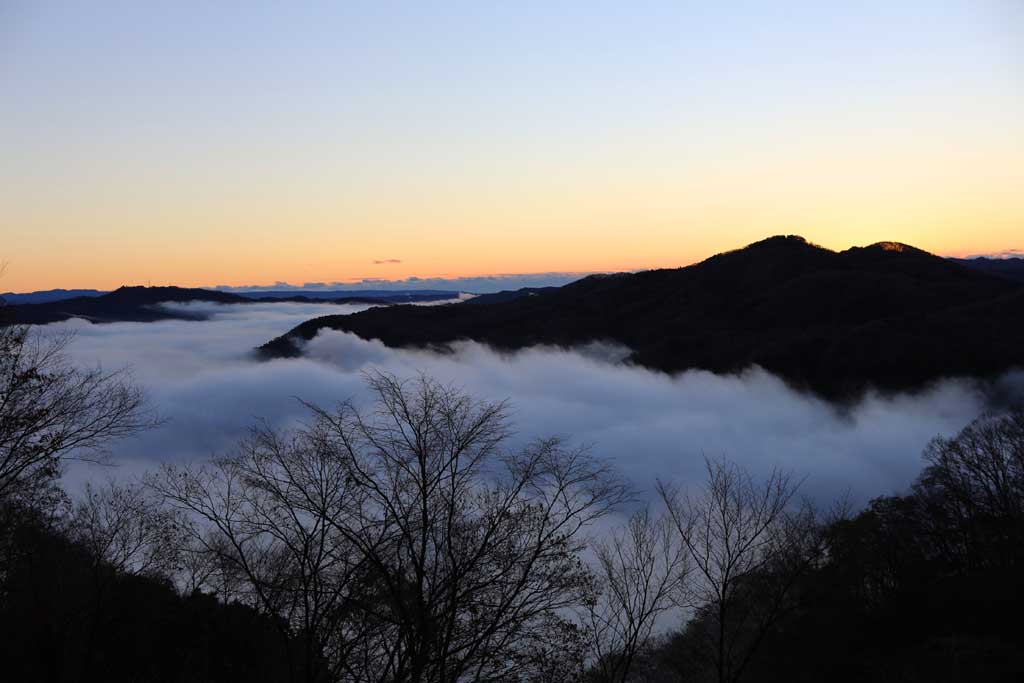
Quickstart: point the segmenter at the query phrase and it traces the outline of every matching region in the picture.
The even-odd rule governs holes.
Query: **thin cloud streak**
[[[1001,251],[988,253],[976,254],[964,257],[970,259],[977,258],[1000,259],[998,260],[1024,258],[1024,249],[1007,249]]]

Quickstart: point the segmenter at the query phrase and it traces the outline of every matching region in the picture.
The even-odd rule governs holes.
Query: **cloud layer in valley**
[[[208,320],[95,325],[78,320],[47,326],[47,330],[73,330],[76,336],[71,351],[76,362],[113,368],[128,365],[167,421],[163,427],[115,446],[116,476],[138,473],[163,461],[201,458],[228,452],[256,419],[282,427],[306,416],[296,397],[326,405],[342,400],[367,401],[362,373],[376,369],[409,378],[421,372],[458,385],[482,399],[510,399],[519,440],[562,434],[574,443],[591,444],[596,454],[611,461],[642,490],[649,490],[657,479],[696,483],[702,478],[703,456],[726,456],[761,474],[777,466],[807,477],[805,491],[823,502],[849,491],[855,502],[906,488],[921,467],[920,451],[936,435],[952,435],[984,409],[986,396],[972,382],[948,379],[917,395],[871,396],[844,410],[792,390],[774,376],[754,368],[740,376],[719,376],[695,370],[674,377],[614,363],[622,350],[595,344],[578,350],[539,348],[504,355],[475,343],[461,343],[452,354],[394,349],[341,332],[323,331],[306,345],[304,358],[257,362],[250,349],[313,316],[360,311],[367,306],[270,303],[241,306],[193,305],[190,310],[207,314]],[[98,474],[90,468],[77,467],[68,475],[72,480]],[[1005,386],[1021,387],[1020,375],[1005,378]]]

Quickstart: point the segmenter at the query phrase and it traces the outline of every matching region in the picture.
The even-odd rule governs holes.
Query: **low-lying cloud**
[[[756,368],[738,376],[720,376],[698,370],[672,376],[615,363],[624,350],[597,344],[575,350],[535,348],[511,354],[499,353],[476,343],[460,343],[451,354],[395,349],[342,332],[323,331],[305,346],[305,357],[259,362],[250,353],[255,346],[316,315],[353,313],[368,306],[272,303],[246,305],[189,305],[189,311],[206,313],[208,320],[95,325],[78,320],[47,326],[51,330],[72,329],[77,337],[71,349],[76,362],[113,368],[128,365],[167,421],[163,427],[117,445],[111,456],[121,466],[114,475],[136,474],[163,461],[202,458],[229,451],[257,418],[278,426],[293,424],[307,415],[296,397],[328,406],[340,400],[368,401],[362,373],[377,369],[407,378],[421,372],[460,386],[480,398],[510,400],[520,441],[555,434],[592,447],[595,454],[612,462],[642,490],[649,491],[657,479],[697,483],[703,476],[703,456],[731,458],[761,475],[778,466],[807,477],[804,491],[823,503],[848,491],[855,502],[904,489],[919,471],[921,451],[935,435],[953,435],[985,408],[985,394],[971,381],[950,379],[916,395],[870,396],[843,411],[819,399],[793,391],[776,377]],[[1024,387],[1020,374],[1002,380],[1007,387]],[[97,473],[80,467],[69,473],[72,480]]]

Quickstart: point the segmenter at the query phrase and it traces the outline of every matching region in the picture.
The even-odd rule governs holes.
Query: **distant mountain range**
[[[959,264],[1014,281],[1024,283],[1024,258],[1017,257],[1005,258],[997,258],[977,257],[968,259],[951,259]]]
[[[47,303],[74,298],[87,297],[97,297],[109,292],[91,289],[53,289],[48,290],[24,293],[7,292],[0,294],[0,298],[10,305]]]
[[[596,340],[620,343],[633,350],[627,362],[671,373],[694,367],[729,373],[757,364],[797,385],[830,397],[848,396],[872,385],[885,389],[913,388],[947,375],[990,376],[1024,364],[1024,259],[944,259],[900,243],[882,243],[835,253],[794,236],[780,235],[687,267],[610,275],[594,275],[560,287],[529,288],[483,295],[457,306],[419,307],[399,304],[456,299],[458,292],[444,291],[226,291],[169,287],[123,287],[115,291],[65,290],[3,295],[7,302],[0,323],[42,324],[78,317],[97,322],[195,319],[201,315],[158,305],[165,302],[206,302],[237,304],[257,302],[366,303],[390,305],[352,315],[323,317],[308,321],[258,349],[263,357],[300,355],[302,343],[324,328],[348,331],[396,347],[446,347],[457,340],[474,340],[509,351],[540,344],[570,347]]]
[[[499,349],[514,350],[540,344],[570,347],[593,341],[612,341],[632,349],[628,362],[669,373],[697,367],[717,372],[735,372],[756,364],[800,387],[833,399],[852,396],[871,386],[887,389],[912,389],[944,376],[990,376],[1024,364],[1024,286],[1012,276],[997,274],[984,262],[965,263],[938,257],[904,244],[887,242],[836,252],[812,244],[797,236],[778,236],[685,267],[606,276],[590,276],[564,286],[482,296],[466,304],[431,307],[395,306],[309,320],[258,349],[264,357],[299,356],[302,344],[323,329],[343,330],[396,347],[445,347],[459,340],[475,340]]]
[[[403,295],[415,300],[423,296],[438,297],[434,300],[457,298],[460,292],[482,293],[490,291],[503,277],[510,281],[529,277],[525,276],[503,276],[492,278],[476,278],[478,286],[486,284],[487,288],[476,289],[464,288],[459,290],[443,289],[365,289],[361,287],[354,289],[315,289],[292,287],[281,289],[255,289],[201,288],[205,291],[214,291],[230,293],[246,298],[265,299],[292,299],[299,296],[308,299],[329,299],[333,300],[355,297],[362,297],[400,301]],[[0,299],[11,305],[46,303],[80,297],[95,297],[110,293],[106,290],[84,289],[53,289],[23,293],[7,292],[0,294]],[[964,259],[949,259],[965,266],[1024,283],[1024,258],[1013,257],[1007,258],[976,257]],[[552,289],[568,282],[560,282],[556,285],[499,291],[495,294],[501,298],[513,298],[518,291],[538,291]],[[547,274],[551,276],[558,275],[568,280],[568,274]],[[474,284],[473,278],[465,278],[466,282]]]
[[[461,292],[450,290],[373,290],[369,289],[347,290],[321,290],[307,289],[227,291],[219,289],[194,288],[189,291],[210,291],[233,294],[248,299],[271,300],[333,300],[357,298],[362,299],[382,299],[393,302],[405,300],[409,301],[432,300],[453,299],[458,297]],[[86,297],[97,297],[111,293],[103,290],[87,289],[55,289],[24,293],[7,292],[0,294],[0,298],[10,305],[49,303],[68,299]],[[160,290],[168,288],[157,287],[150,289]]]
[[[391,302],[408,301],[428,301],[459,298],[460,291],[427,289],[421,290],[374,290],[368,289],[340,290],[291,289],[289,290],[270,290],[236,291],[230,292],[243,297],[266,300],[295,300],[299,299],[314,300],[322,299],[332,300],[358,298],[379,300],[383,299]]]
[[[129,321],[134,322],[146,322],[169,319],[200,319],[199,315],[159,306],[164,303],[208,302],[226,304],[250,304],[258,302],[299,302],[325,304],[385,304],[435,301],[456,298],[459,294],[452,292],[391,292],[329,298],[290,293],[249,293],[243,295],[212,290],[172,287],[141,287],[123,287],[108,293],[92,293],[74,297],[35,303],[16,303],[6,306],[0,324],[45,324],[77,317],[96,323]]]

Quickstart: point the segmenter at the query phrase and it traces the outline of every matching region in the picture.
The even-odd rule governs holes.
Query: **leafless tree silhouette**
[[[158,422],[146,406],[143,393],[124,371],[106,371],[100,368],[82,369],[71,364],[65,352],[72,338],[66,335],[46,335],[25,326],[0,326],[0,501],[29,497],[56,477],[64,460],[70,457],[98,457],[111,441],[153,426]]]
[[[675,598],[687,578],[688,559],[685,548],[678,538],[669,518],[664,516],[653,516],[647,507],[632,514],[624,528],[610,532],[606,539],[597,542],[595,546],[599,592],[588,606],[585,616],[593,659],[592,668],[599,680],[608,683],[623,683],[628,680],[634,660],[646,651],[659,617],[672,608]]]
[[[665,484],[658,487],[693,570],[679,597],[681,605],[702,610],[707,618],[699,622],[707,626],[702,638],[720,683],[738,682],[763,638],[784,614],[797,580],[811,567],[820,554],[815,511],[806,503],[794,511],[792,507],[799,485],[791,476],[774,469],[765,481],[758,484],[744,469],[731,462],[706,460],[708,479],[701,491],[687,495]]]
[[[172,504],[199,520],[192,528],[193,541],[237,567],[248,600],[273,613],[306,638],[309,659],[325,656],[334,681],[459,681],[562,680],[581,671],[583,638],[563,613],[583,603],[592,584],[590,572],[580,558],[585,526],[628,498],[628,488],[583,450],[566,448],[557,440],[543,440],[513,452],[504,448],[511,434],[504,403],[483,403],[425,377],[408,382],[378,373],[367,378],[377,406],[368,414],[345,402],[332,412],[312,406],[313,423],[286,434],[259,427],[235,456],[204,467],[168,467],[151,483]]]

